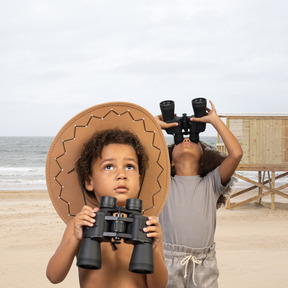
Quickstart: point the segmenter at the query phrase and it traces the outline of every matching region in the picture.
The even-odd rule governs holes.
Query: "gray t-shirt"
[[[225,188],[221,183],[219,172],[219,167],[218,167],[203,178],[199,176],[179,176],[171,177],[170,186],[166,202],[164,207],[159,217],[160,222],[163,234],[163,242],[173,244],[182,245],[193,248],[202,248],[211,246],[214,242],[214,237],[216,225],[216,204],[219,197]]]

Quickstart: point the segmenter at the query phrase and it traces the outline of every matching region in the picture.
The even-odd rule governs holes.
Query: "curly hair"
[[[216,150],[213,146],[201,141],[199,142],[202,148],[203,152],[200,163],[198,173],[202,178],[204,177],[210,172],[217,168],[224,160],[224,159],[228,156]],[[232,188],[232,186],[236,180],[236,178],[232,176],[230,180],[227,184],[223,193],[219,197],[216,205],[217,209],[225,205]],[[170,160],[170,164],[172,164],[172,153],[174,149],[175,145],[176,144],[172,144],[168,146]],[[176,175],[176,171],[175,167],[171,165],[171,176],[175,176]]]
[[[93,162],[101,156],[104,147],[110,144],[125,144],[129,145],[133,147],[136,153],[138,162],[140,176],[143,178],[146,170],[148,167],[148,162],[149,158],[147,153],[144,147],[137,136],[131,132],[127,130],[122,130],[118,129],[109,129],[96,132],[84,146],[79,159],[76,164],[76,169],[79,174],[81,184],[83,188],[90,197],[95,198],[93,191],[88,191],[85,187],[85,182],[89,179],[88,176],[92,174],[92,166]]]

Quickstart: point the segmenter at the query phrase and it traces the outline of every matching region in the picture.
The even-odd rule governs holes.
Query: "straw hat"
[[[130,131],[138,136],[143,146],[145,147],[149,157],[149,166],[146,171],[139,197],[143,202],[143,213],[148,216],[154,215],[158,217],[163,207],[167,196],[170,179],[170,168],[168,150],[164,136],[160,127],[151,114],[143,108],[135,104],[124,102],[111,102],[94,106],[83,111],[75,116],[62,127],[52,143],[48,153],[46,164],[46,180],[49,194],[54,207],[61,218],[66,223],[81,210],[85,203],[91,207],[95,206],[95,199],[91,198],[81,186],[75,166],[76,161],[79,159],[83,146],[96,131],[113,128],[117,128]]]

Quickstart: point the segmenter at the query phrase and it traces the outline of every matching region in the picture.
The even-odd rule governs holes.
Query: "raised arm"
[[[221,182],[224,186],[232,176],[241,160],[243,153],[242,149],[239,143],[236,138],[233,134],[224,123],[217,114],[214,104],[210,101],[209,101],[211,105],[211,109],[207,108],[207,115],[203,117],[199,118],[191,118],[192,121],[202,122],[209,123],[214,127],[221,137],[228,151],[228,155],[225,159],[221,164],[219,168],[219,171],[221,179]]]

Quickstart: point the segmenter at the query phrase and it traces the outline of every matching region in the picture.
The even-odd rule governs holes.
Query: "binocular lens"
[[[160,104],[161,107],[165,109],[166,108],[171,109],[172,106],[174,109],[174,101],[170,100],[164,100],[166,101],[162,101]]]
[[[154,272],[153,252],[152,245],[151,243],[141,243],[135,245],[133,251],[130,262],[129,267],[129,271],[136,273],[145,274],[149,274]]]
[[[174,105],[174,101],[170,100],[165,100],[160,103],[160,107],[162,114],[164,122],[172,120],[174,117],[174,109],[175,109]]]
[[[203,117],[206,113],[206,104],[207,106],[206,99],[204,98],[196,98],[192,100],[192,106],[194,111],[195,117],[200,118],[198,117]]]
[[[80,249],[77,259],[77,263],[76,263],[78,267],[86,269],[100,269],[101,267],[101,253],[100,242],[93,240],[89,238],[83,238]]]
[[[142,201],[140,199],[136,199],[130,198],[132,199],[127,199],[126,202],[126,209],[131,210],[137,211],[140,212],[142,211]]]
[[[116,207],[117,201],[118,200],[114,197],[107,196],[103,196],[102,198],[101,196],[100,203],[100,208],[112,208]]]

